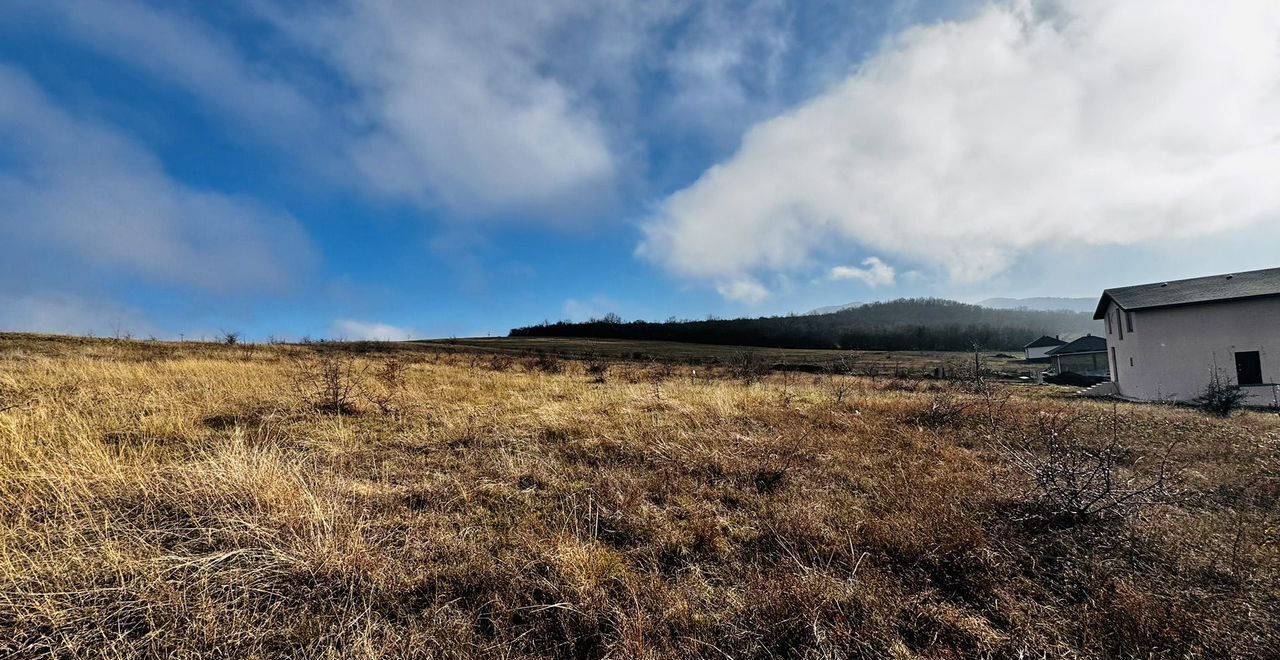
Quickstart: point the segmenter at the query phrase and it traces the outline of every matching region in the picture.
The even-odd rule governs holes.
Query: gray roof
[[[1067,344],[1067,342],[1054,337],[1052,337],[1045,335],[1024,346],[1024,349],[1059,346]]]
[[[1280,295],[1280,268],[1261,270],[1108,289],[1103,292],[1095,312],[1094,319],[1103,319],[1109,301],[1113,301],[1120,307],[1127,310],[1134,310],[1205,303],[1219,301]]]
[[[1050,351],[1049,355],[1057,355],[1106,352],[1107,348],[1106,338],[1091,335],[1087,335]]]

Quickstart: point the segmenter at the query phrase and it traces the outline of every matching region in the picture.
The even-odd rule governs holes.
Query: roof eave
[[[1105,318],[1107,311],[1108,302],[1114,300],[1111,295],[1110,290],[1105,290],[1102,295],[1096,308],[1094,316],[1094,320],[1101,320]]]
[[[1034,340],[1023,347],[1024,349],[1037,348],[1043,348],[1063,346],[1069,343],[1056,338],[1045,335]]]
[[[1280,297],[1280,293],[1265,293],[1258,294],[1191,301],[1171,303],[1133,306],[1132,311],[1139,311],[1207,305],[1264,299],[1269,298]],[[1095,316],[1095,320],[1103,317]]]

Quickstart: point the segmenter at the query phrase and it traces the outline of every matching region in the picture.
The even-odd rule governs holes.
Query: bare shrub
[[[664,382],[675,377],[676,373],[676,367],[668,362],[656,360],[651,360],[649,364],[648,371],[649,379],[654,382]]]
[[[981,408],[984,423],[988,431],[993,433],[1001,431],[1012,396],[1012,392],[1008,387],[1003,387],[997,382],[982,377],[967,382],[967,389],[976,397],[976,405]]]
[[[308,406],[320,412],[335,414],[351,414],[359,411],[357,403],[366,390],[366,369],[350,356],[335,352],[324,352],[310,359],[299,360],[296,364],[293,381],[295,389]]]
[[[981,352],[981,347],[975,343],[972,348],[973,352],[972,359],[968,360],[960,373],[962,378],[980,384],[994,374],[993,370],[989,366],[985,357]]]
[[[951,391],[943,390],[934,393],[925,407],[911,416],[908,421],[918,426],[933,429],[955,426],[962,420],[967,412],[974,406],[973,402],[963,400]]]
[[[1233,384],[1223,375],[1219,369],[1215,368],[1212,372],[1208,383],[1194,402],[1205,412],[1221,417],[1227,417],[1234,411],[1242,407],[1246,396],[1239,386]]]
[[[855,383],[848,376],[829,374],[825,380],[825,389],[835,404],[841,404],[855,389]]]
[[[884,380],[878,387],[885,391],[917,392],[921,390],[921,385],[920,381],[902,377],[895,377]]]
[[[662,399],[662,385],[676,376],[676,372],[675,368],[671,363],[657,360],[651,360],[645,374],[652,388],[652,392],[655,399]]]
[[[403,401],[409,364],[403,360],[392,357],[385,362],[373,373],[373,379],[377,386],[369,388],[368,399],[384,414],[394,414],[403,410]]]
[[[602,360],[591,360],[585,367],[586,374],[591,377],[593,382],[597,384],[602,384],[606,383],[610,365],[606,362]]]
[[[495,371],[503,372],[511,370],[515,364],[515,359],[511,355],[503,354],[496,354],[489,357],[487,365],[488,369]]]
[[[240,343],[242,336],[240,332],[234,331],[223,331],[218,338],[219,343],[229,346],[234,346]]]
[[[765,361],[757,351],[743,351],[734,356],[730,361],[729,370],[731,377],[740,380],[749,385],[759,382],[768,374],[769,368]]]
[[[825,365],[824,370],[827,373],[833,375],[854,375],[857,371],[857,364],[850,356],[842,356],[832,360]]]
[[[855,382],[849,377],[855,373],[855,364],[849,357],[839,357],[823,366],[822,372],[826,377],[820,381],[815,381],[815,385],[820,384],[824,385],[827,392],[835,404],[840,404],[855,388]]]
[[[779,394],[782,405],[787,406],[791,404],[796,396],[792,386],[792,370],[784,368],[782,371],[782,386]]]
[[[552,374],[558,374],[564,372],[564,365],[562,361],[551,355],[544,353],[539,353],[528,363],[531,370]]]
[[[1005,443],[1001,450],[1009,463],[1031,480],[1033,492],[1048,518],[1074,524],[1106,517],[1126,518],[1144,506],[1172,501],[1175,494],[1169,457],[1174,446],[1170,444],[1156,465],[1154,474],[1144,477],[1135,470],[1143,460],[1121,442],[1117,428],[1118,420],[1113,412],[1111,435],[1104,438],[1089,438],[1076,427],[1080,417],[1070,417],[1060,414],[1042,414],[1037,417],[1034,427],[1012,443]]]

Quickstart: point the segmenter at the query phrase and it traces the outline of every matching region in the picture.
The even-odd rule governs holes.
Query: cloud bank
[[[727,299],[752,300],[767,294],[757,279],[765,274],[804,270],[843,254],[872,252],[943,273],[956,283],[979,282],[1002,272],[1033,251],[1048,246],[1130,245],[1158,239],[1203,236],[1280,220],[1280,28],[1280,4],[1269,0],[1204,3],[1197,0],[1074,0],[1070,2],[1013,2],[988,6],[970,19],[911,29],[893,39],[844,80],[802,106],[751,128],[734,156],[706,171],[695,183],[667,197],[647,225],[640,253],[678,276],[711,282]],[[836,269],[829,276],[876,280],[872,272]]]
[[[360,94],[351,107],[357,124],[367,129],[349,145],[351,162],[369,183],[384,193],[429,204],[440,203],[455,209],[482,212],[524,204],[541,205],[565,196],[586,194],[612,183],[614,161],[600,120],[565,85],[539,68],[539,60],[525,54],[539,52],[540,41],[564,11],[525,3],[473,7],[394,2],[350,2],[329,13],[315,13],[280,24],[301,43],[343,76]]]
[[[881,286],[892,286],[896,280],[896,270],[876,257],[869,257],[862,262],[862,268],[847,266],[838,266],[831,268],[828,278],[833,281],[846,281],[850,280],[859,281],[873,288]]]
[[[176,284],[209,291],[244,293],[287,289],[297,270],[313,259],[309,240],[293,218],[247,198],[198,189],[171,178],[152,153],[116,129],[58,108],[24,73],[0,64],[0,161],[9,166],[0,170],[0,256],[5,263],[11,277],[99,279],[105,275],[124,274],[160,284]],[[32,253],[42,255],[37,265],[29,261]]]
[[[408,203],[458,219],[582,220],[630,194],[655,187],[649,157],[669,147],[688,151],[677,163],[708,148],[720,154],[735,143],[743,128],[806,96],[855,58],[871,13],[852,7],[759,0],[728,2],[584,3],[579,0],[454,2],[430,0],[235,3],[230,11],[138,0],[15,0],[0,11],[0,18],[45,28],[186,93],[208,114],[243,130],[240,141],[267,143],[300,164],[305,173],[386,201]],[[815,23],[834,45],[813,43],[796,32]],[[236,26],[252,26],[251,39],[236,33]]]
[[[335,336],[339,339],[353,341],[403,341],[415,338],[417,334],[415,330],[377,322],[366,322],[348,319],[341,319],[334,322],[332,330]]]
[[[63,333],[109,336],[128,333],[140,337],[156,334],[154,326],[137,310],[100,299],[89,299],[60,292],[41,291],[19,295],[0,293],[0,328],[7,332]]]

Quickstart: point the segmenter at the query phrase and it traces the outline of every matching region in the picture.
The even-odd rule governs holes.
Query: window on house
[[[1122,319],[1122,311],[1118,309],[1116,311],[1116,323],[1118,334],[1119,339],[1122,340],[1124,339],[1124,332],[1125,332]]]
[[[1109,335],[1113,334],[1112,319],[1110,313],[1105,316],[1107,330],[1107,334]]]
[[[1131,333],[1134,331],[1134,327],[1133,320],[1134,314],[1130,311],[1125,311],[1125,317],[1126,321],[1127,331]]]
[[[1130,357],[1129,362],[1131,367],[1135,366],[1134,365],[1134,358],[1132,357]]]
[[[1262,373],[1260,361],[1260,352],[1256,351],[1250,351],[1248,352],[1239,352],[1235,353],[1237,380],[1237,385],[1259,385],[1263,383]]]
[[[1119,364],[1117,360],[1116,351],[1115,347],[1110,347],[1110,360],[1113,366],[1111,376],[1113,381],[1118,382],[1119,378]]]

